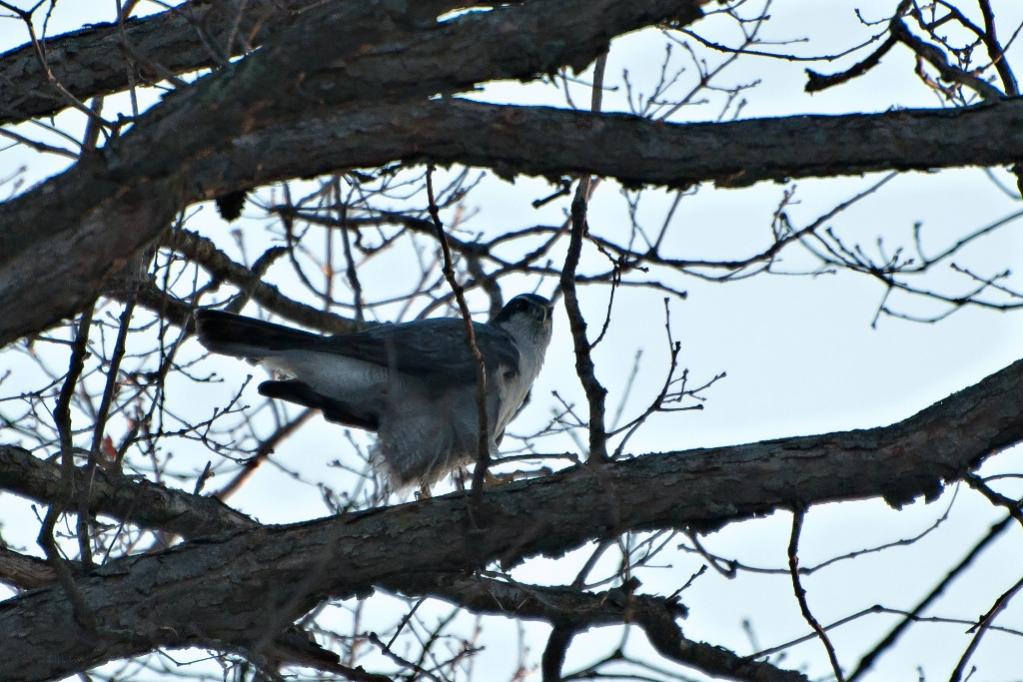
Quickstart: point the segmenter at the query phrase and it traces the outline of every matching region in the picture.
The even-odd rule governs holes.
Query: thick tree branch
[[[186,2],[171,10],[146,17],[128,19],[122,27],[115,22],[90,25],[80,30],[42,40],[39,45],[47,63],[41,63],[35,47],[30,43],[0,55],[0,80],[4,93],[0,106],[0,124],[22,121],[33,117],[53,115],[69,104],[55,89],[47,87],[51,76],[68,92],[81,100],[124,90],[130,86],[129,70],[133,71],[135,82],[147,83],[163,79],[152,65],[159,65],[160,69],[176,74],[219,65],[225,56],[236,55],[262,42],[288,18],[316,0],[249,0],[241,13],[234,2]],[[222,54],[213,53],[199,37],[200,24],[208,42],[224,49]]]
[[[6,204],[0,219],[0,309],[5,310],[0,343],[40,330],[81,308],[136,251],[148,244],[181,208],[197,197],[194,165],[229,144],[232,139],[266,126],[348,103],[420,98],[437,93],[452,93],[493,78],[525,78],[565,65],[582,68],[616,35],[671,17],[690,22],[699,16],[699,0],[648,0],[626,4],[610,0],[574,0],[557,3],[533,3],[467,15],[427,30],[416,30],[411,15],[391,11],[389,2],[327,3],[307,12],[256,53],[177,92],[146,114],[126,135],[79,162],[75,167]],[[360,40],[342,39],[358,29]]]
[[[594,627],[632,623],[640,625],[660,652],[678,663],[695,667],[706,673],[729,679],[797,682],[807,680],[802,674],[782,670],[768,663],[751,661],[725,649],[685,638],[675,620],[686,615],[686,608],[675,601],[655,596],[627,594],[620,590],[592,593],[573,588],[527,585],[480,577],[436,575],[423,577],[413,593],[448,601],[477,614],[509,617],[570,625],[577,632]],[[0,580],[27,589],[45,587],[56,582],[56,574],[46,561],[0,547]],[[412,584],[403,584],[402,591],[410,592]]]
[[[952,110],[909,110],[870,115],[789,117],[720,124],[669,125],[622,115],[602,115],[537,107],[510,107],[462,101],[408,103],[342,109],[332,114],[268,128],[237,138],[231,147],[194,162],[188,185],[177,188],[183,204],[287,178],[381,164],[397,159],[489,166],[501,174],[527,173],[554,176],[581,171],[618,178],[628,184],[683,185],[710,179],[724,185],[743,185],[766,179],[844,175],[889,169],[905,170],[1006,164],[1023,157],[1023,140],[1010,132],[1023,126],[1023,99],[994,105]],[[34,257],[23,266],[36,277],[27,291],[14,263],[0,263],[0,300],[10,300],[7,316],[0,320],[0,342],[7,342],[73,311],[62,296],[34,299],[42,284],[77,291],[99,286],[105,272],[93,263],[123,262],[115,246],[134,243],[140,233],[158,234],[169,214],[154,208],[169,197],[157,195],[148,200],[131,178],[122,180],[118,190],[125,199],[93,205],[70,238],[103,228],[103,239],[85,240],[69,255],[59,239],[37,242],[35,226],[79,223],[63,206],[90,207],[93,187],[102,182],[102,172],[67,174],[59,183],[25,199],[22,210],[39,222],[0,219],[13,247],[21,241]],[[71,279],[57,281],[36,271],[50,252],[59,253],[56,270]],[[61,202],[50,201],[50,194],[60,194]],[[804,154],[808,144],[817,152]]]
[[[882,496],[894,505],[940,493],[942,481],[960,478],[988,456],[1023,439],[1023,365],[1023,360],[893,426],[647,456],[594,468],[577,467],[543,479],[509,484],[485,493],[474,516],[487,530],[474,530],[465,496],[455,495],[378,510],[281,527],[259,527],[221,538],[189,543],[161,553],[112,562],[77,583],[104,636],[96,643],[79,642],[65,597],[59,589],[40,590],[0,604],[0,631],[12,634],[0,640],[0,679],[30,679],[61,675],[111,659],[138,654],[157,646],[173,647],[208,643],[241,649],[264,636],[265,623],[298,616],[325,598],[362,594],[378,585],[397,590],[417,585],[423,574],[473,570],[495,561],[512,564],[527,556],[560,554],[589,540],[612,537],[626,531],[665,528],[714,529],[733,521],[799,505]],[[414,571],[407,562],[407,546],[417,547]],[[595,494],[594,475],[609,483]],[[9,488],[19,483],[7,476],[0,484]]]
[[[46,58],[45,65],[40,62],[35,46],[28,43],[0,55],[0,81],[5,96],[0,102],[0,125],[55,114],[68,105],[66,99],[47,87],[51,76],[70,94],[81,100],[126,90],[134,83],[145,84],[164,79],[164,73],[179,74],[222,65],[226,58],[241,55],[263,43],[306,9],[321,4],[320,0],[248,0],[244,3],[199,0],[182,3],[170,10],[141,18],[131,17],[122,26],[115,22],[91,24],[80,30],[43,39],[39,45]],[[460,7],[481,4],[470,0],[418,0],[411,9],[411,21],[428,24],[439,14]]]
[[[88,487],[90,513],[103,514],[147,529],[162,530],[192,538],[254,527],[256,523],[245,515],[230,508],[215,498],[196,495],[162,486],[144,479],[113,474],[97,467]],[[50,504],[62,500],[63,486],[60,466],[34,456],[28,451],[15,445],[0,445],[0,488],[45,504]],[[82,470],[76,468],[77,486],[85,485]]]
[[[252,187],[281,179],[332,172],[341,169],[376,166],[395,160],[464,164],[491,168],[501,176],[524,174],[554,177],[584,172],[618,179],[628,185],[686,186],[708,180],[727,187],[743,187],[763,180],[784,181],[793,178],[855,175],[877,171],[1008,165],[1023,157],[1023,144],[1011,132],[1023,126],[1023,98],[959,109],[909,109],[878,114],[812,115],[757,119],[723,123],[666,124],[623,114],[601,114],[552,108],[497,105],[454,99],[346,109],[292,124],[276,126],[237,138],[231,149],[216,153],[193,168],[205,192],[194,198],[210,198],[231,189]]]
[[[807,679],[803,674],[780,669],[770,664],[749,660],[723,648],[687,639],[675,621],[686,614],[684,606],[662,597],[633,594],[619,588],[600,593],[590,593],[571,587],[553,587],[516,584],[487,578],[435,576],[426,578],[415,592],[449,601],[478,614],[498,615],[530,620],[538,620],[564,627],[573,632],[581,632],[593,627],[630,623],[638,624],[662,655],[681,664],[691,666],[717,678],[766,681],[772,680],[794,682]]]

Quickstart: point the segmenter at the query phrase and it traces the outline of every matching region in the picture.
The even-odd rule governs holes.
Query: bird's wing
[[[464,321],[457,318],[441,318],[408,323],[382,325],[357,333],[325,338],[320,350],[326,350],[418,376],[427,377],[434,375],[450,380],[474,382],[476,371],[476,362],[468,348]],[[500,367],[515,368],[519,367],[519,352],[510,335],[500,328],[488,324],[474,323],[477,347],[482,352],[489,375]]]
[[[325,336],[221,311],[203,310],[196,314],[200,339],[206,347],[216,352],[255,359],[290,351],[307,351],[336,354],[357,359],[406,373],[424,377],[435,376],[462,382],[473,382],[477,365],[466,344],[464,320],[457,318],[438,318],[399,324],[382,324],[357,333]],[[489,375],[501,367],[518,368],[519,353],[510,335],[500,328],[486,323],[474,323],[477,345],[483,354]]]

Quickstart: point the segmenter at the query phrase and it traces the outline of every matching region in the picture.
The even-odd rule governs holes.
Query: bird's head
[[[518,339],[526,340],[539,346],[541,350],[545,350],[551,338],[553,303],[544,297],[533,294],[520,294],[512,299],[506,304],[492,321],[496,325],[504,329]]]

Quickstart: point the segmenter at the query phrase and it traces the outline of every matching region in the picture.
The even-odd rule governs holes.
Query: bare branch
[[[0,223],[0,307],[15,309],[12,300],[19,299],[23,317],[9,315],[0,334],[0,342],[46,326],[80,308],[110,274],[113,258],[126,258],[151,242],[197,189],[191,163],[225,146],[232,138],[268,125],[335,106],[454,92],[488,79],[530,76],[565,63],[581,69],[616,35],[673,15],[691,21],[699,15],[698,1],[645,0],[641,3],[573,0],[578,8],[540,3],[467,14],[427,34],[405,31],[399,40],[390,28],[401,16],[381,22],[379,2],[327,4],[307,13],[265,47],[234,68],[219,71],[166,99],[126,134],[66,172],[7,204]],[[301,84],[301,92],[286,95],[271,92],[266,83]],[[379,53],[363,46],[374,38],[387,41],[387,49]],[[564,21],[572,17],[574,41],[564,41]],[[520,36],[529,36],[535,49],[521,51]],[[347,31],[359,31],[358,40],[344,40]],[[32,230],[12,229],[15,225],[33,225]],[[461,60],[449,60],[451,53],[462,54]],[[520,59],[506,60],[508,54],[520,54]],[[70,247],[88,242],[90,249]]]
[[[88,487],[90,511],[95,514],[106,514],[146,528],[159,529],[189,537],[195,537],[239,530],[253,526],[254,522],[246,516],[228,507],[215,498],[193,495],[144,480],[112,475],[100,467]],[[16,494],[45,503],[61,499],[61,474],[59,466],[46,461],[17,446],[3,445],[0,449],[0,487]],[[84,484],[81,471],[75,470],[79,486]]]
[[[444,227],[441,221],[433,187],[433,167],[427,169],[426,182],[428,201],[428,209],[443,256],[442,272],[455,297],[459,311],[465,327],[465,340],[469,351],[475,362],[475,399],[477,410],[478,433],[476,459],[476,465],[472,478],[471,488],[475,501],[479,499],[487,469],[490,463],[490,427],[487,410],[487,380],[485,359],[477,343],[475,329],[470,310],[465,300],[464,289],[456,278],[450,248]]]
[[[1011,600],[1023,587],[1023,578],[1020,578],[1017,582],[997,598],[992,606],[968,632],[975,632],[974,636],[958,662],[949,678],[950,682],[958,682],[963,679],[963,674],[972,655],[976,650],[983,636],[989,630],[994,619],[1008,604]]]
[[[802,614],[804,618],[817,635],[825,649],[837,682],[844,682],[844,677],[833,646],[827,634],[811,611],[807,602],[805,589],[801,583],[798,566],[798,546],[804,515],[802,509],[797,509],[793,514],[792,526],[788,548],[789,572],[794,592]]]
[[[944,593],[945,589],[973,563],[975,559],[997,539],[1012,523],[1013,517],[1009,515],[990,528],[989,532],[979,541],[974,546],[917,605],[906,614],[901,621],[866,654],[862,657],[854,670],[848,677],[849,682],[860,679],[873,666],[877,659],[893,646],[900,637],[928,606]]]
[[[405,552],[396,552],[389,529],[400,528],[404,539],[418,548],[416,569],[409,578],[458,565],[471,570],[496,559],[509,565],[526,556],[555,552],[618,532],[659,527],[714,527],[781,507],[882,495],[894,505],[940,489],[940,479],[959,478],[988,455],[1023,439],[1023,362],[1019,362],[902,422],[889,427],[644,457],[603,466],[600,474],[610,485],[594,487],[592,468],[580,466],[534,483],[512,483],[483,494],[481,503],[489,521],[486,534],[463,532],[469,522],[462,495],[278,528],[257,528],[215,541],[192,543],[154,556],[131,558],[132,571],[105,570],[78,583],[102,628],[112,617],[124,627],[126,617],[143,619],[128,628],[148,636],[104,645],[102,652],[68,637],[70,622],[62,593],[44,589],[13,603],[0,604],[0,626],[16,637],[0,640],[0,675],[8,675],[3,666],[15,666],[36,676],[51,676],[158,646],[185,646],[212,638],[244,648],[248,637],[263,637],[268,616],[279,620],[283,604],[293,604],[295,617],[325,597],[362,591],[377,583],[400,590],[407,572]],[[564,505],[564,500],[588,500],[600,506],[609,493],[615,497],[618,527],[612,530],[590,504]],[[125,601],[140,589],[151,595],[146,611],[128,608]],[[23,476],[0,477],[0,485],[17,491]],[[662,495],[649,496],[649,481],[656,479]],[[437,536],[462,539],[460,544],[434,542]],[[252,600],[252,594],[275,595],[268,601]],[[40,656],[38,646],[63,656]],[[0,449],[6,463],[15,448]],[[728,498],[727,510],[714,503]],[[93,486],[98,498],[106,486]],[[215,605],[215,613],[204,611],[204,605]],[[524,517],[534,524],[523,530]]]

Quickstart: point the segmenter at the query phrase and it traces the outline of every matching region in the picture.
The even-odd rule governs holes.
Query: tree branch
[[[635,594],[619,589],[598,593],[585,592],[573,587],[553,587],[517,584],[483,577],[433,576],[425,578],[415,592],[451,602],[478,614],[499,615],[529,620],[538,620],[561,626],[570,635],[598,626],[631,623],[639,625],[662,655],[681,664],[697,668],[707,674],[725,679],[795,681],[807,679],[801,674],[783,670],[769,664],[754,662],[721,648],[687,639],[675,621],[686,614],[686,608],[675,601],[661,597]]]
[[[600,337],[592,345],[587,336],[587,323],[582,313],[576,290],[577,267],[581,256],[583,239],[588,232],[587,212],[592,179],[588,173],[579,178],[571,206],[570,219],[570,239],[558,284],[564,296],[565,307],[573,341],[576,373],[587,398],[589,411],[588,418],[588,444],[587,461],[597,465],[607,459],[607,434],[605,426],[605,400],[607,391],[597,378],[591,352]],[[591,103],[591,112],[600,113],[603,78],[606,62],[606,53],[598,58],[595,69]],[[564,647],[571,639],[570,633],[556,633],[565,635]]]
[[[899,423],[886,427],[647,456],[605,465],[598,474],[611,485],[595,488],[590,467],[576,467],[540,480],[508,484],[483,494],[477,515],[486,515],[486,532],[474,532],[463,497],[456,494],[421,502],[281,527],[259,527],[149,555],[109,563],[77,582],[102,631],[134,632],[93,645],[75,640],[73,620],[62,591],[51,587],[0,604],[0,631],[14,634],[0,640],[0,677],[7,679],[53,677],[162,646],[212,645],[242,649],[265,635],[265,622],[297,617],[325,598],[362,594],[377,585],[396,590],[415,586],[423,574],[473,570],[497,560],[509,565],[538,554],[560,554],[587,541],[614,536],[624,531],[671,527],[707,530],[790,506],[882,496],[892,504],[903,504],[922,494],[930,498],[940,493],[942,480],[958,479],[988,456],[1023,439],[1023,364],[1022,360]],[[8,471],[0,485],[15,490],[22,479]],[[609,528],[603,507],[614,506],[618,525]],[[410,569],[404,547],[417,547],[415,566]],[[108,488],[98,478],[93,493],[100,498]],[[145,608],[139,608],[138,594],[146,594]],[[12,447],[0,450],[10,462]]]
[[[131,478],[110,473],[102,468],[97,468],[88,488],[88,508],[91,513],[104,514],[147,529],[162,530],[192,538],[250,528],[256,525],[249,517],[228,507],[215,498],[190,494],[139,478]],[[27,498],[48,504],[61,500],[63,492],[60,466],[34,456],[28,451],[15,445],[0,445],[0,488]],[[78,479],[76,486],[84,486],[84,473],[76,467],[74,475]]]
[[[837,682],[844,682],[844,676],[834,648],[826,632],[810,609],[806,596],[806,591],[802,584],[799,576],[798,545],[805,514],[802,508],[794,510],[788,552],[789,571],[794,593],[803,617],[819,638],[825,649]]]
[[[0,582],[11,585],[20,589],[32,589],[50,586],[58,580],[57,572],[47,560],[32,556],[21,554],[10,549],[0,544]],[[80,570],[80,563],[68,561],[68,568],[74,574],[78,574]]]
[[[248,268],[232,260],[209,239],[195,232],[184,229],[176,229],[168,232],[162,240],[162,244],[200,265],[215,279],[228,281],[265,309],[294,322],[329,333],[349,333],[357,329],[357,323],[336,314],[322,310],[283,295],[278,287],[263,280],[264,271],[280,253],[284,252],[284,247],[275,247],[260,259],[261,267]]]
[[[81,308],[134,252],[147,245],[183,206],[202,196],[192,167],[245,133],[349,103],[393,101],[455,92],[494,78],[524,78],[565,65],[582,68],[599,53],[613,36],[671,17],[690,22],[699,16],[701,0],[647,0],[625,4],[610,0],[575,0],[559,3],[532,3],[465,15],[421,32],[405,26],[411,18],[382,2],[324,4],[310,11],[253,55],[174,93],[150,111],[126,134],[64,172],[5,205],[0,220],[0,308],[5,310],[0,343],[44,328]]]
[[[191,200],[208,199],[233,189],[246,189],[288,178],[329,173],[348,168],[379,166],[396,160],[489,167],[505,178],[523,174],[556,178],[575,173],[617,178],[627,185],[687,186],[708,180],[727,187],[742,187],[766,180],[782,182],[800,177],[834,177],[882,171],[1008,165],[1023,157],[1023,145],[1010,132],[1023,125],[1023,98],[959,109],[907,109],[878,114],[812,115],[755,119],[725,123],[666,124],[624,114],[602,114],[545,107],[499,105],[452,99],[348,108],[239,136],[231,147],[195,164],[194,177],[204,190],[191,195]],[[806,155],[808,145],[816,151]]]
[[[627,184],[645,183],[683,185],[708,180],[732,186],[799,177],[848,175],[881,170],[1000,165],[1023,157],[1023,139],[1008,133],[1023,125],[1023,99],[993,105],[951,110],[906,110],[873,115],[803,116],[713,124],[668,125],[623,115],[601,115],[538,107],[511,107],[455,100],[346,108],[325,116],[271,127],[237,138],[232,146],[196,161],[190,168],[190,183],[178,189],[183,204],[292,177],[387,163],[396,159],[487,166],[501,174],[524,173],[552,176],[582,171],[618,178]],[[173,213],[163,194],[148,198],[131,178],[120,181],[121,202],[93,202],[92,188],[110,181],[84,171],[72,172],[19,200],[17,209],[0,215],[0,253],[24,252],[26,262],[20,264],[0,257],[0,298],[7,314],[0,320],[0,344],[44,327],[81,306],[63,294],[72,287],[86,299],[102,286],[102,277],[124,257],[118,247],[131,248],[141,234],[158,235]],[[37,241],[37,225],[77,225],[70,234],[87,235],[102,226],[102,235],[65,249],[66,242],[57,236]],[[82,207],[84,220],[65,211],[67,204]],[[817,151],[811,156],[802,152],[811,142]],[[58,286],[61,296],[43,295]],[[44,262],[59,265],[42,270]],[[33,219],[17,221],[19,213]],[[50,201],[55,192],[62,201]]]
[[[317,0],[249,0],[242,4],[219,0],[212,2],[185,2],[167,11],[140,18],[130,18],[121,24],[115,22],[91,24],[85,28],[39,41],[50,75],[69,93],[80,100],[126,90],[134,83],[148,84],[164,79],[166,73],[180,74],[221,65],[225,57],[240,55],[264,43],[302,12],[321,3]],[[4,97],[0,102],[0,124],[19,122],[30,118],[54,115],[67,106],[66,98],[45,88],[49,78],[34,45],[28,43],[0,55],[0,82],[4,87]],[[452,0],[417,0],[414,17],[425,22],[448,10],[475,3]]]

